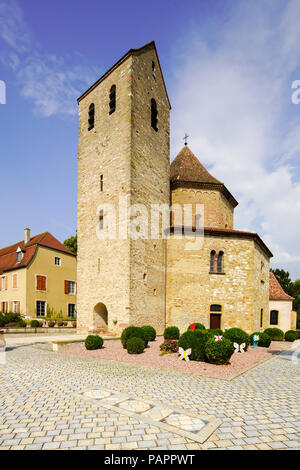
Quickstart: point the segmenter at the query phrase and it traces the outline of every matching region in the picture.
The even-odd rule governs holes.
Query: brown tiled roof
[[[46,247],[75,256],[71,251],[67,248],[48,232],[43,233],[30,238],[29,242],[25,245],[24,240],[7,247],[0,249],[0,271],[4,272],[9,270],[22,268],[27,266],[33,258],[38,246],[42,246]],[[22,261],[20,263],[16,263],[16,253],[19,247],[22,251],[23,255]]]
[[[155,41],[152,41],[139,48],[135,49],[131,49],[123,56],[103,75],[89,88],[77,99],[78,103],[94,89],[97,87],[100,82],[101,82],[111,73],[123,62],[131,55],[138,54],[149,48],[154,48],[155,53],[157,58],[157,61],[161,74],[166,95],[170,109],[171,109],[171,106],[166,86],[159,59],[155,43]]]
[[[204,227],[204,235],[219,236],[234,238],[239,238],[250,239],[254,240],[267,255],[269,258],[274,257],[272,253],[257,233],[242,231],[230,229],[210,227]],[[173,226],[169,228],[171,232],[177,231],[196,232],[196,226],[190,227],[177,226]]]
[[[217,179],[210,174],[193,153],[188,146],[184,146],[183,148],[172,162],[170,168],[170,173],[171,187],[174,188],[181,186],[201,187],[206,189],[217,190],[223,193],[225,197],[229,200],[233,207],[237,207],[238,203],[222,182]]]
[[[204,183],[223,184],[211,175],[200,162],[197,158],[192,152],[188,146],[184,146],[183,148],[172,162],[170,169],[170,173],[171,181],[200,182]]]
[[[270,295],[269,299],[272,300],[284,300],[293,301],[294,297],[291,296],[286,293],[281,286],[273,272],[270,272],[270,276],[269,291]]]

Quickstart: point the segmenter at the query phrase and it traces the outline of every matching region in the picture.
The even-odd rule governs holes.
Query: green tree
[[[72,236],[64,241],[64,245],[71,251],[76,255],[77,255],[77,232],[75,236]]]

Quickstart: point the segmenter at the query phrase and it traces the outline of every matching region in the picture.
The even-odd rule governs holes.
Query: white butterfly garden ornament
[[[185,359],[184,360],[188,362],[190,360],[189,358],[190,354],[191,356],[192,350],[191,348],[186,350],[185,350],[181,347],[179,347],[179,355],[180,355],[179,359],[181,360]]]
[[[246,344],[246,343],[239,344],[237,343],[233,343],[233,345],[235,349],[235,353],[239,352],[243,353],[245,352]]]
[[[217,335],[213,338],[215,338],[215,342],[221,341],[223,337],[224,336],[218,335]]]

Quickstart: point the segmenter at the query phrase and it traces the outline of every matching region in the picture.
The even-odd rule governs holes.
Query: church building
[[[207,327],[224,329],[235,326],[250,332],[261,330],[269,326],[269,271],[272,254],[258,234],[235,230],[234,225],[234,211],[238,203],[226,186],[207,171],[186,144],[170,165],[170,104],[155,45],[152,41],[140,49],[132,49],[124,56],[79,98],[78,207],[78,232],[77,307],[79,332],[107,331],[118,335],[125,326],[152,324],[160,335],[166,325],[176,325],[183,331],[191,322],[201,322]],[[138,207],[149,219],[153,205],[172,208],[168,226],[168,237],[162,227],[159,237],[153,237],[150,227],[146,225],[147,236],[130,237],[126,231],[134,213],[123,208]],[[101,237],[110,219],[110,207],[114,208],[117,215],[116,229],[110,238]],[[189,207],[190,215],[188,227],[180,217],[180,207]],[[199,241],[192,244],[191,235],[199,233]]]

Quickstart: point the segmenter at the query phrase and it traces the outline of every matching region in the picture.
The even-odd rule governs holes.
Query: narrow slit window
[[[104,183],[103,174],[101,174],[100,177],[100,191],[103,192],[104,188]]]
[[[88,129],[89,131],[94,128],[95,118],[95,105],[92,103],[89,108],[89,110],[88,117],[89,115],[88,122]]]
[[[100,210],[99,215],[99,229],[102,230],[104,229],[104,211],[102,210]]]
[[[158,130],[158,116],[157,105],[155,99],[152,99],[151,102],[151,125],[153,129],[157,132]]]
[[[116,87],[117,86],[113,85],[110,90],[109,97],[109,113],[110,115],[115,112],[116,108]]]

